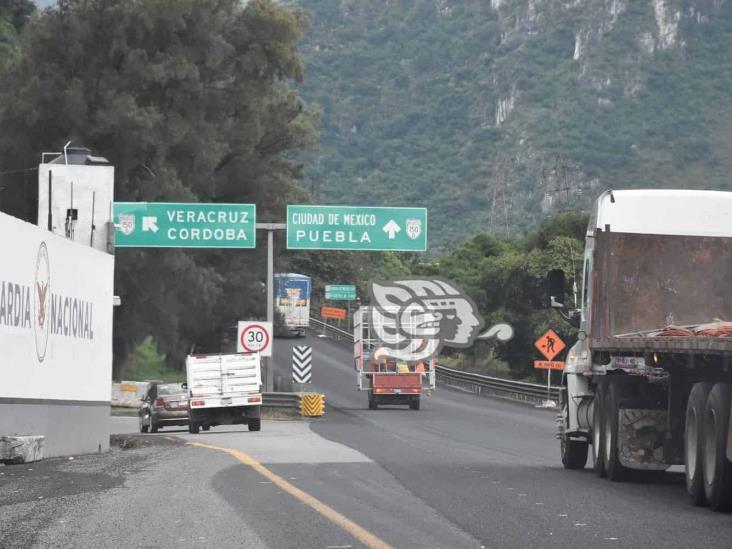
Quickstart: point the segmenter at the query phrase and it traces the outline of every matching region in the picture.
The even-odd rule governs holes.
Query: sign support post
[[[541,336],[535,343],[536,350],[539,350],[546,360],[539,360],[534,363],[535,368],[547,370],[547,398],[539,407],[553,408],[557,405],[551,398],[551,371],[554,369],[562,370],[564,367],[564,362],[553,360],[564,350],[565,345],[561,338],[554,331],[550,329]]]
[[[273,240],[274,230],[286,230],[286,224],[282,223],[256,223],[256,229],[267,231],[267,308],[267,321],[274,324],[274,290],[273,286],[274,282]],[[265,371],[264,380],[265,392],[271,392],[273,389],[273,369],[271,366],[271,359],[265,357],[263,366]]]

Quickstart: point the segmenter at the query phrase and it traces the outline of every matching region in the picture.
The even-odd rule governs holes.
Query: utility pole
[[[575,202],[576,195],[581,193],[581,188],[577,183],[574,175],[577,171],[578,167],[568,165],[561,155],[557,154],[554,159],[553,165],[542,170],[542,186],[544,189],[546,205],[552,207],[561,212],[569,210],[571,202]]]
[[[274,269],[273,251],[274,241],[274,231],[279,230],[285,230],[287,226],[285,223],[256,223],[256,230],[267,230],[267,321],[274,325],[274,291],[273,287]],[[271,392],[273,389],[273,358],[263,357],[265,375],[264,378],[265,392]]]
[[[503,216],[503,224],[506,238],[510,236],[509,221],[509,205],[507,196],[507,192],[509,177],[505,158],[501,156],[497,160],[494,166],[493,173],[493,187],[491,208],[489,216],[488,229],[488,233],[494,234],[499,223],[500,223],[499,216]]]

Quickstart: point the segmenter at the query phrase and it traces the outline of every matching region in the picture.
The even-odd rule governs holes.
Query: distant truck
[[[732,382],[732,323],[723,321],[732,319],[732,192],[668,190],[606,191],[598,199],[589,219],[583,263],[581,310],[561,313],[579,328],[579,340],[568,352],[563,378],[558,423],[563,465],[570,469],[583,469],[591,446],[596,474],[617,481],[625,478],[630,471],[662,471],[673,465],[685,465],[686,486],[692,502],[719,510],[732,508],[732,425],[730,421]],[[565,293],[563,272],[549,273],[551,305],[562,310]]]
[[[262,384],[260,355],[256,353],[236,353],[228,354],[190,355],[186,360],[187,387],[189,394],[189,433],[197,434],[201,428],[206,431],[215,426],[227,424],[247,424],[250,431],[259,431],[261,427]]]
[[[375,338],[370,322],[370,307],[360,307],[354,315],[354,359],[359,391],[367,391],[369,409],[375,410],[380,405],[407,405],[414,410],[420,410],[421,395],[426,392],[431,392],[435,387],[435,356],[425,360],[409,362],[399,361],[386,356],[379,356],[381,342]]]
[[[274,275],[275,285],[275,308],[282,316],[285,326],[288,335],[305,336],[305,329],[309,327],[310,311],[310,302],[312,283],[311,278],[305,275],[290,273],[279,273]]]

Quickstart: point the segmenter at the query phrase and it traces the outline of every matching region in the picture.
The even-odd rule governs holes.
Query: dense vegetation
[[[31,0],[0,0],[0,70],[6,67],[11,62],[16,59],[19,54],[19,37],[28,19],[35,12],[35,6]]]
[[[3,54],[3,71],[0,77],[0,165],[5,172],[37,165],[40,151],[56,149],[70,139],[114,161],[116,200],[241,202],[258,204],[258,219],[282,219],[286,203],[307,199],[293,183],[300,176],[300,165],[290,157],[311,144],[316,136],[310,111],[289,85],[303,76],[298,48],[304,25],[300,15],[269,0],[252,0],[244,6],[237,0],[64,0],[32,17],[25,29],[17,55]],[[265,303],[262,285],[266,263],[261,244],[256,251],[240,252],[126,249],[117,253],[115,289],[125,303],[115,313],[115,375],[134,344],[153,334],[169,363],[179,367],[192,346],[219,351],[221,337],[236,319],[264,315]],[[27,177],[9,173],[0,181],[2,210],[32,219],[36,174]]]
[[[312,274],[316,309],[327,283],[356,283],[363,298],[369,280],[435,273],[458,282],[472,295],[489,323],[509,321],[518,333],[509,345],[479,343],[467,354],[448,357],[464,367],[525,377],[531,373],[532,342],[547,326],[561,326],[553,312],[542,309],[544,276],[550,268],[579,269],[585,215],[567,213],[541,221],[561,209],[585,208],[601,188],[648,185],[732,189],[732,49],[732,2],[663,0],[666,16],[650,0],[565,2],[554,0],[394,0],[389,2],[236,0],[63,0],[37,13],[30,0],[0,0],[0,209],[33,221],[37,155],[71,139],[111,159],[116,167],[116,200],[256,202],[259,221],[282,220],[286,203],[303,202],[427,206],[430,210],[430,254],[289,253],[278,237],[277,269]],[[191,349],[218,350],[236,319],[264,316],[264,245],[253,251],[119,250],[115,285],[125,304],[115,314],[115,376],[127,360],[131,375],[182,367],[181,357]]]
[[[435,261],[418,265],[412,268],[413,275],[438,275],[458,283],[475,301],[488,326],[501,322],[507,322],[513,326],[515,334],[513,339],[505,345],[492,342],[478,342],[466,353],[453,355],[453,363],[467,369],[489,374],[507,374],[513,377],[523,378],[534,375],[533,364],[536,355],[533,345],[538,336],[551,327],[569,342],[576,334],[575,329],[560,319],[557,313],[546,307],[548,296],[545,281],[547,273],[553,269],[563,269],[570,279],[566,302],[571,309],[575,302],[571,289],[573,279],[580,283],[587,215],[570,212],[545,220],[539,227],[520,238],[504,239],[485,234],[478,235],[467,240],[450,253]]]
[[[557,0],[459,0],[398,0],[387,2],[297,0],[313,22],[302,43],[306,77],[302,87],[303,96],[322,110],[321,148],[308,165],[306,186],[324,202],[429,206],[432,251],[436,255],[468,236],[489,228],[495,186],[507,185],[508,229],[515,235],[536,225],[552,209],[545,196],[566,206],[586,208],[602,188],[636,186],[732,189],[732,48],[732,3],[697,0],[662,0],[665,13],[655,12],[652,0],[561,2]],[[505,234],[504,202],[498,193],[493,234]],[[558,154],[562,168],[556,178],[551,176]],[[569,187],[560,202],[556,187]]]

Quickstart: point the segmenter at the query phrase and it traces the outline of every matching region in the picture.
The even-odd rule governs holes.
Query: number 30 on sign
[[[237,348],[237,352],[259,352],[262,357],[272,357],[272,323],[268,322],[254,321],[239,321],[238,325]]]

